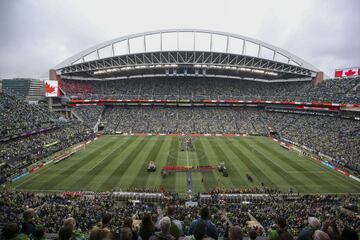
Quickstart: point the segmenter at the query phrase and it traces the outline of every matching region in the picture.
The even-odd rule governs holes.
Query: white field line
[[[252,147],[251,148],[252,152],[256,151],[262,155],[269,161],[276,165],[277,166],[285,172],[289,172],[289,171],[285,169],[280,165],[277,163],[275,162],[277,161],[272,161],[271,157],[268,158],[264,156],[265,155],[261,152]]]
[[[121,147],[118,147],[113,150],[108,154],[101,159],[100,162],[96,163],[97,164],[92,167],[92,168],[85,170],[76,170],[80,172],[86,172],[84,171],[88,172],[95,168],[97,166],[106,159],[106,157],[113,153],[114,152],[119,148]],[[39,173],[35,172],[35,173],[30,175],[28,179],[24,180],[25,181],[15,187],[17,189],[21,189],[21,186],[29,181],[33,180],[34,178],[39,176],[42,173],[38,172]],[[52,167],[56,165],[54,165],[49,166]],[[121,146],[124,144],[122,143],[120,146]],[[33,176],[32,178],[30,177]],[[42,168],[41,170],[43,170]]]
[[[119,149],[123,146],[125,142],[121,142],[121,144],[116,147],[110,152],[102,158],[99,160],[100,161],[95,164],[95,165],[85,171],[89,171],[88,172],[92,170],[100,164],[110,155]],[[96,160],[98,160],[97,158]]]

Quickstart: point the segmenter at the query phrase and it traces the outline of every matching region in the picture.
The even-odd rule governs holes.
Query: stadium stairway
[[[101,121],[103,113],[104,113],[105,107],[101,114],[99,114],[98,119],[93,129],[94,133],[97,133],[98,131],[98,127]]]
[[[187,184],[187,193],[191,194],[192,192],[192,174],[189,170],[186,174]]]
[[[84,121],[72,108],[71,113],[74,117],[75,115],[75,118],[82,122],[84,122]]]

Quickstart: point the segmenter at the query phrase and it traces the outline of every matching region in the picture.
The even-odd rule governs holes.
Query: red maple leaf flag
[[[58,81],[54,80],[46,80],[44,83],[44,88],[45,96],[48,97],[55,97],[59,96],[59,94]]]
[[[47,93],[51,93],[55,91],[55,88],[51,86],[47,83],[45,83],[45,92]]]
[[[356,72],[351,69],[350,69],[346,71],[345,74],[347,76],[354,76]]]
[[[339,76],[339,78],[343,76],[343,71],[341,70],[336,70],[335,73],[335,77],[338,78]]]
[[[360,76],[360,67],[354,68],[356,67],[351,67],[353,68],[349,68],[337,69],[335,71],[335,78],[345,78],[349,77]]]

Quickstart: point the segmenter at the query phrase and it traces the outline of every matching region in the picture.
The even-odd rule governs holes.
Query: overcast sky
[[[275,1],[265,0],[261,1],[221,0],[113,0],[100,0],[96,1],[84,0],[0,0],[0,78],[15,77],[47,77],[48,70],[67,58],[82,50],[107,40],[129,34],[146,31],[173,28],[192,28],[216,30],[235,33],[255,38],[282,48],[308,61],[332,77],[334,69],[344,67],[360,66],[360,0],[281,0]]]

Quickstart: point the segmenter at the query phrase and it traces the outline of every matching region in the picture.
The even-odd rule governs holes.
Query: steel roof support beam
[[[271,60],[275,60],[277,54],[283,55],[287,60],[287,64],[296,65],[306,68],[311,71],[315,72],[319,71],[317,68],[298,57],[284,50],[267,43],[251,38],[245,36],[223,32],[197,29],[168,29],[160,31],[154,31],[134,34],[104,42],[83,51],[66,60],[54,68],[58,70],[67,67],[76,63],[87,61],[85,57],[95,52],[97,59],[101,58],[99,51],[100,50],[106,47],[111,47],[112,54],[113,58],[116,54],[114,47],[115,43],[125,42],[127,49],[127,54],[132,53],[132,47],[129,40],[141,37],[143,37],[143,51],[145,54],[148,50],[147,36],[154,35],[159,35],[160,39],[160,51],[164,51],[163,40],[163,33],[176,33],[176,51],[181,50],[179,41],[180,41],[179,33],[193,33],[193,46],[192,48],[195,52],[197,43],[196,38],[198,33],[206,34],[210,36],[210,53],[214,48],[213,34],[226,37],[225,53],[229,53],[230,47],[230,37],[236,39],[243,41],[243,46],[240,54],[242,55],[246,54],[247,42],[250,42],[258,46],[257,54],[253,57],[260,57],[262,48],[264,47],[273,51],[273,55]]]
[[[158,65],[167,65],[171,64],[182,65],[192,67],[196,65],[203,65],[208,68],[230,67],[245,68],[256,69],[281,73],[296,74],[301,74],[306,76],[310,76],[314,73],[307,69],[301,67],[259,58],[247,56],[242,56],[231,54],[220,53],[198,52],[189,51],[183,52],[175,51],[177,52],[162,52],[142,53],[96,60],[89,62],[81,63],[63,68],[64,69],[59,70],[61,74],[66,74],[83,72],[87,72],[91,73],[93,71],[110,69],[120,67],[128,67]]]

